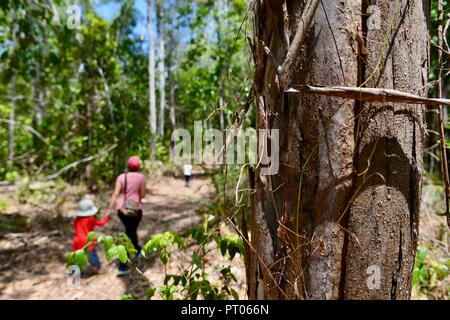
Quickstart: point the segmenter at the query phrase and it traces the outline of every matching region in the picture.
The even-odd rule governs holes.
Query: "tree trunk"
[[[157,6],[158,16],[158,25],[159,55],[158,68],[159,66],[159,76],[160,80],[159,83],[160,99],[159,122],[159,134],[162,138],[164,135],[164,119],[166,104],[166,96],[165,92],[166,82],[165,59],[165,24],[164,1],[158,0]]]
[[[11,110],[9,116],[9,143],[8,166],[10,170],[14,163],[14,148],[15,144],[14,140],[15,122],[16,95],[16,90],[17,72],[14,68],[11,83]],[[12,17],[12,52],[13,52],[12,56],[15,57],[16,53],[15,51],[17,43],[16,34],[18,27],[16,16],[16,9],[14,6]]]
[[[392,299],[409,297],[417,237],[417,222],[420,199],[422,171],[422,143],[424,135],[423,109],[399,104],[364,103],[350,99],[280,92],[278,74],[297,31],[308,19],[301,20],[304,13],[314,11],[310,1],[255,1],[254,44],[257,129],[279,129],[279,173],[271,176],[261,176],[261,166],[256,169],[252,207],[252,247],[256,249],[250,263],[249,299]],[[398,0],[401,5],[385,0],[374,1],[381,11],[381,27],[368,30],[367,7],[363,0],[350,0],[337,2],[320,1],[299,53],[293,56],[288,85],[339,86],[364,86],[395,89],[426,97],[424,71],[427,75],[428,49],[426,10],[420,1]]]
[[[226,64],[223,58],[219,58],[218,72],[219,72],[218,76],[219,86],[218,91],[219,101],[219,121],[220,129],[222,132],[225,128],[224,107],[224,97],[225,93],[224,91],[224,87],[226,68]],[[217,46],[221,51],[223,48],[222,42],[221,25],[221,21],[219,15],[219,10],[214,11],[214,17],[216,25],[217,41]],[[222,6],[219,0],[216,7],[220,8]]]
[[[148,68],[149,80],[149,116],[150,138],[150,159],[153,160],[156,158],[156,148],[157,128],[157,124],[155,88],[155,38],[153,30],[153,20],[154,0],[148,0],[148,22],[149,44],[149,64]]]
[[[176,120],[175,101],[175,85],[173,77],[173,71],[169,69],[169,77],[168,75],[169,85],[170,100],[169,107],[169,118],[172,131],[176,129]]]

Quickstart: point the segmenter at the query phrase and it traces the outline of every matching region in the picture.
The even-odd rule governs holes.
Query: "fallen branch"
[[[105,149],[100,151],[98,154],[87,157],[74,162],[64,167],[55,173],[50,175],[46,177],[46,180],[51,180],[55,179],[65,172],[72,168],[73,168],[83,163],[89,162],[93,160],[101,157],[108,153],[117,147],[117,144],[114,144]]]
[[[391,102],[407,104],[441,105],[450,106],[450,100],[446,99],[426,98],[392,89],[374,88],[344,87],[340,86],[326,87],[303,85],[298,87],[298,89],[291,88],[286,91],[288,93],[314,94],[326,96],[338,97],[346,99],[358,100],[368,102],[381,102],[379,103]]]

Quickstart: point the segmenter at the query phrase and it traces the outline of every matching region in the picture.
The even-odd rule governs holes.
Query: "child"
[[[192,165],[190,164],[186,164],[184,165],[183,166],[183,171],[185,178],[185,186],[188,187],[189,187],[190,182],[192,174]]]
[[[109,222],[109,215],[106,215],[103,219],[99,220],[96,219],[95,216],[98,210],[94,205],[93,201],[89,199],[84,199],[79,202],[79,211],[77,211],[76,216],[77,216],[74,222],[74,226],[75,234],[73,239],[72,252],[83,248],[87,243],[87,239],[89,232],[93,231],[96,226],[102,226]],[[95,247],[95,245],[93,242],[88,248],[88,261],[96,270],[99,274],[101,271],[101,264],[98,257]]]

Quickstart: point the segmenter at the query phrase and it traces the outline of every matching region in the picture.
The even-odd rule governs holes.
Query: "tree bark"
[[[159,57],[158,61],[159,75],[159,86],[160,98],[159,121],[159,134],[162,138],[164,135],[164,123],[166,103],[166,94],[165,90],[166,84],[165,56],[165,20],[164,5],[164,1],[158,0],[157,4],[158,22],[158,35],[159,51],[158,53]]]
[[[157,124],[155,88],[155,36],[153,30],[153,20],[154,0],[148,0],[148,22],[149,44],[149,63],[148,67],[149,81],[149,117],[150,139],[150,159],[153,160],[156,158],[156,148],[157,128]]]
[[[298,26],[306,20],[314,1],[288,1],[284,13],[282,1],[255,1],[253,54],[255,59],[255,83],[258,129],[280,129],[280,169],[277,175],[261,176],[261,167],[257,167],[252,202],[252,246],[255,250],[250,263],[249,299],[402,299],[409,298],[417,237],[417,223],[423,167],[422,160],[422,143],[424,135],[423,107],[390,103],[372,103],[326,96],[315,93],[306,95],[285,93],[279,79],[281,67],[300,28],[306,33],[300,49],[290,65],[287,87],[292,85],[331,86],[388,88],[426,97],[424,73],[427,74],[428,50],[426,11],[421,2],[399,1],[396,15],[396,2],[385,0],[375,1],[382,14],[381,29],[367,30],[367,6],[363,0],[352,0],[336,2],[322,1],[316,9],[310,26]]]

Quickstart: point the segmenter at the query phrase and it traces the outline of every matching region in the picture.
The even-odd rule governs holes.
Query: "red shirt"
[[[110,218],[105,216],[102,220],[97,220],[93,215],[88,217],[79,217],[74,220],[74,226],[75,234],[73,239],[72,252],[83,248],[87,243],[87,237],[89,232],[93,231],[96,226],[102,226],[109,222]],[[88,251],[92,251],[95,247],[94,242],[89,246]]]

